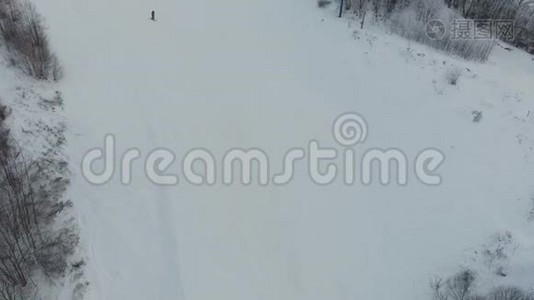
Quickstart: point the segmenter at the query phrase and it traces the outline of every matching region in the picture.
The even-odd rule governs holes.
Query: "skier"
[[[155,21],[155,12],[156,11],[152,10],[151,15],[151,20],[154,21]]]

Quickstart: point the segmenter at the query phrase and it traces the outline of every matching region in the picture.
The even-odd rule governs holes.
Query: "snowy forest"
[[[357,15],[361,20],[362,27],[366,17],[385,22],[396,32],[409,39],[428,44],[434,47],[465,58],[485,61],[495,44],[485,41],[472,41],[452,40],[450,34],[444,38],[436,41],[430,40],[425,36],[425,26],[430,20],[437,19],[451,25],[455,19],[465,18],[475,20],[504,20],[513,22],[514,37],[505,40],[513,45],[534,53],[534,1],[530,0],[343,0],[343,10]],[[330,0],[319,0],[319,6],[325,6]]]

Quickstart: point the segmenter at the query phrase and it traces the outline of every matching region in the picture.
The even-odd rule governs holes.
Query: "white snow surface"
[[[521,50],[507,51],[498,46],[485,65],[456,59],[397,37],[372,24],[360,31],[356,20],[334,18],[334,11],[318,9],[314,0],[207,0],[197,1],[145,0],[33,0],[47,21],[52,45],[63,63],[66,76],[58,88],[63,92],[68,129],[68,154],[74,178],[68,197],[73,200],[81,231],[81,246],[86,256],[87,299],[309,299],[400,299],[430,299],[428,284],[433,275],[449,276],[465,265],[478,270],[480,288],[512,283],[530,289],[534,283],[534,223],[528,223],[533,197],[534,97],[534,60]],[[155,185],[143,176],[142,158],[134,164],[134,181],[128,186],[120,184],[118,173],[107,185],[95,186],[84,181],[79,166],[86,151],[102,146],[105,134],[116,136],[118,156],[131,146],[140,149],[144,157],[159,146],[174,150],[177,158],[171,170],[179,174],[181,157],[191,148],[202,147],[211,150],[219,160],[228,149],[258,147],[269,153],[273,173],[279,172],[284,153],[292,147],[305,147],[312,138],[325,147],[337,147],[330,130],[337,115],[350,111],[359,112],[369,123],[369,138],[355,149],[359,153],[374,147],[403,149],[411,161],[423,148],[436,147],[447,156],[439,171],[444,183],[436,187],[422,185],[410,172],[408,185],[344,185],[341,179],[326,187],[313,184],[302,161],[298,163],[294,181],[285,186],[223,185],[219,179],[214,187],[195,187],[180,178],[179,186],[163,187]],[[477,249],[491,244],[496,233],[511,232],[514,245],[506,264],[508,277],[495,276]],[[464,71],[455,87],[445,81],[446,70],[455,66]],[[482,111],[482,120],[473,123],[473,110]],[[156,11],[157,23],[149,20],[151,9]]]

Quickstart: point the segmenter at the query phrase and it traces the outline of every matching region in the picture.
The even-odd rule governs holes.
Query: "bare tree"
[[[71,205],[70,201],[62,201],[60,196],[68,181],[59,177],[54,180],[47,178],[46,165],[39,161],[30,161],[25,158],[10,139],[9,132],[2,124],[5,117],[4,109],[0,109],[0,279],[0,300],[22,299],[35,288],[31,280],[33,275],[37,270],[50,277],[64,276],[68,266],[67,259],[72,253],[78,242],[78,238],[75,232],[70,228],[55,229],[54,224],[55,217],[65,208]]]
[[[41,16],[36,11],[34,6],[30,3],[26,1],[22,2],[18,0],[0,0],[0,35],[6,46],[9,58],[13,65],[18,65],[27,74],[38,79],[44,80],[52,77],[56,79],[60,78],[60,68],[56,57],[51,53],[47,37],[44,28]]]

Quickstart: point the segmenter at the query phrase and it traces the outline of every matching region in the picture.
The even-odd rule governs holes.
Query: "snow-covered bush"
[[[448,68],[445,75],[446,80],[448,84],[452,85],[456,85],[458,81],[458,80],[462,73],[462,69],[458,67],[454,66],[453,66],[449,68]]]
[[[534,300],[534,295],[516,287],[499,287],[492,291],[485,299],[488,300]]]
[[[472,110],[473,122],[477,123],[481,120],[483,116],[483,112],[482,111],[474,110],[473,112]]]
[[[506,20],[513,21],[514,25],[514,39],[506,41],[516,46],[526,49],[534,45],[534,0],[444,0],[448,7],[455,9],[461,13],[465,18],[484,20]]]
[[[468,269],[464,269],[451,277],[445,280],[438,278],[433,279],[430,283],[434,300],[534,300],[534,294],[525,291],[519,288],[503,286],[494,289],[488,293],[475,293],[475,286],[476,276],[474,272]]]
[[[58,177],[49,179],[50,173],[47,167],[48,161],[30,161],[24,158],[21,152],[9,136],[9,132],[3,125],[5,113],[1,113],[0,124],[0,192],[0,300],[24,299],[31,298],[36,289],[32,277],[38,273],[50,278],[63,277],[68,267],[67,260],[74,250],[78,242],[78,236],[72,228],[66,227],[57,230],[54,219],[72,202],[60,200],[69,179]]]
[[[8,58],[12,64],[19,67],[28,75],[41,80],[45,80],[51,77],[60,78],[60,67],[57,59],[53,53],[51,53],[41,16],[36,11],[33,5],[28,2],[19,2],[22,0],[0,0],[0,36],[7,50]]]
[[[532,0],[529,5],[522,5],[517,15],[515,23],[516,37],[513,41],[515,45],[526,49],[529,53],[534,54],[534,0]]]
[[[472,299],[471,294],[474,287],[473,284],[476,278],[474,272],[468,269],[464,269],[450,278],[446,280],[442,280],[441,278],[437,278],[431,281],[430,285],[432,289],[434,298],[436,300],[463,300]]]
[[[0,104],[0,153],[4,151],[8,148],[8,137],[9,133],[8,129],[3,126],[3,124],[7,116],[7,107],[3,105]]]
[[[438,19],[449,25],[453,19],[505,20],[514,22],[514,39],[505,41],[529,51],[534,51],[534,0],[344,0],[345,5],[344,9],[353,13],[362,18],[362,24],[367,11],[371,10],[376,20],[388,20],[393,30],[405,37],[468,59],[485,60],[491,51],[494,44],[490,41],[478,40],[453,40],[449,34],[440,40],[431,40],[426,37],[425,26],[429,20]]]
[[[456,19],[460,19],[463,17],[457,12],[447,7],[442,0],[415,0],[405,7],[400,7],[392,14],[388,24],[392,31],[408,39],[425,44],[454,55],[467,59],[481,61],[486,61],[496,42],[489,40],[463,39],[455,39],[451,31],[448,27]],[[439,20],[446,26],[442,37],[436,38],[429,37],[427,30],[427,23],[432,20]]]
[[[331,4],[331,1],[329,0],[317,0],[317,3],[318,7],[323,8],[321,7],[325,7],[330,4]]]
[[[64,71],[58,59],[54,54],[51,59],[51,74],[52,78],[54,81],[58,81],[62,79],[64,75]]]

